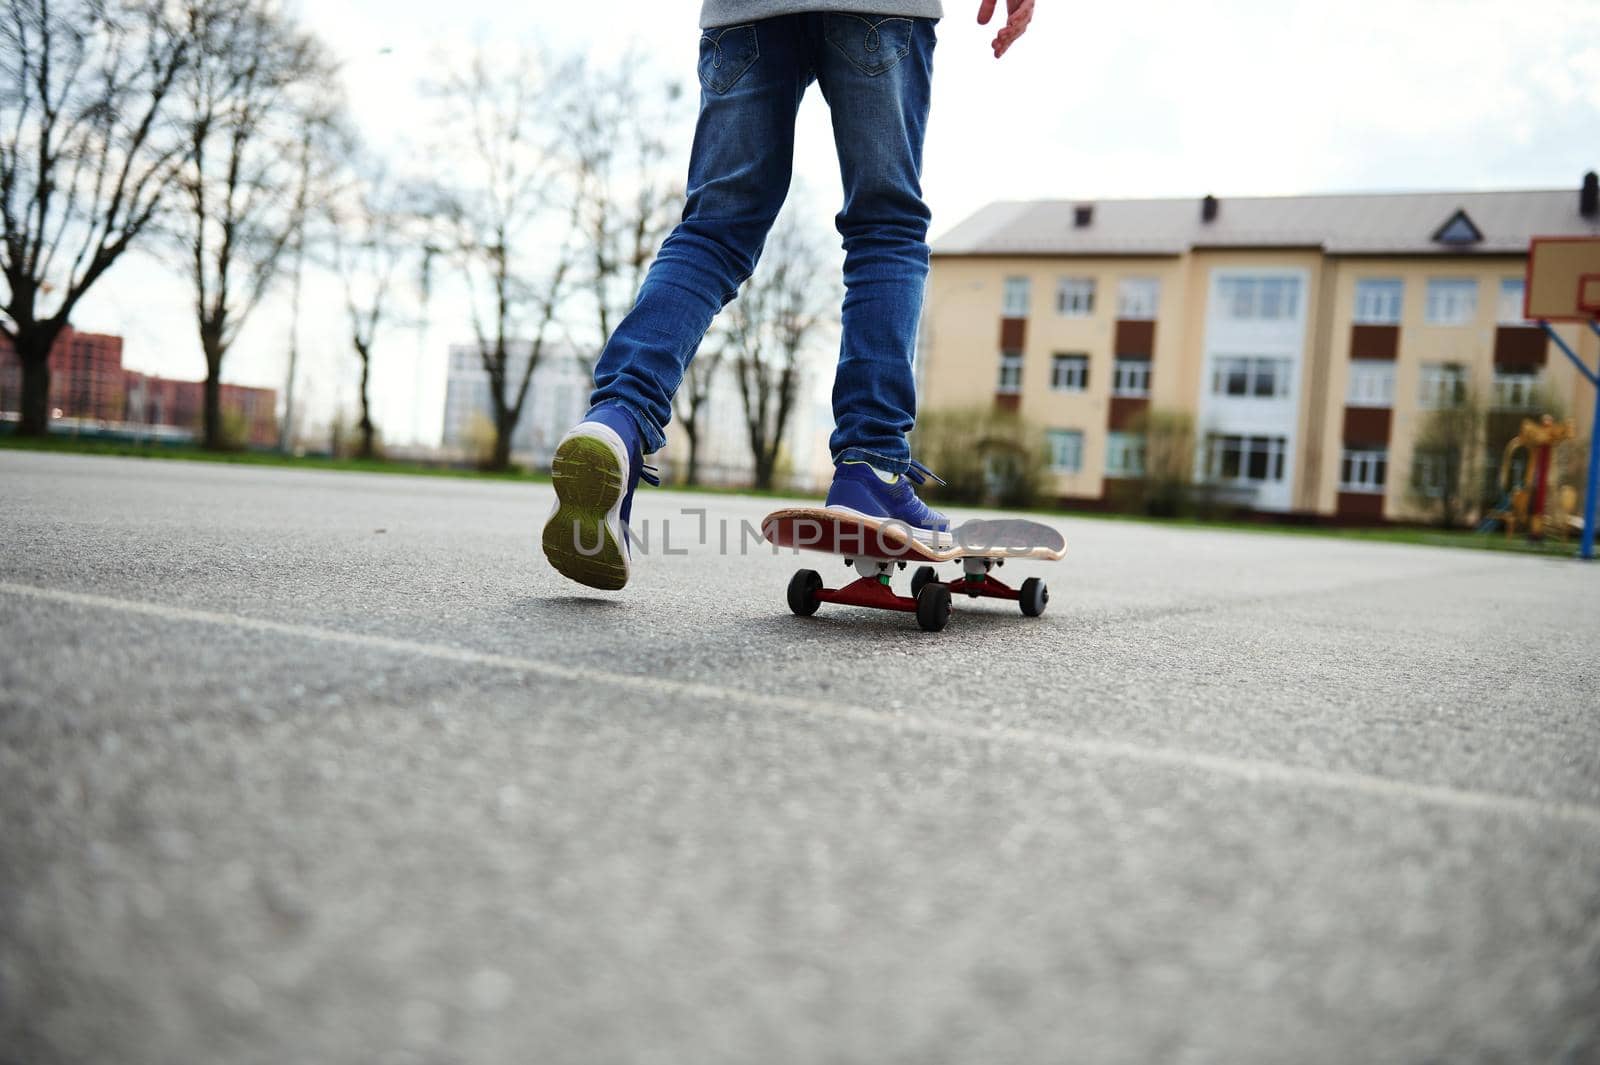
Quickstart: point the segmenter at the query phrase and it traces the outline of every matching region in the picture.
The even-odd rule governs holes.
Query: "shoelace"
[[[912,458],[906,471],[906,477],[919,486],[930,480],[940,485],[948,484],[930,469],[916,460]]]
[[[641,463],[640,479],[646,483],[654,487],[660,487],[661,481],[658,468],[652,465]]]

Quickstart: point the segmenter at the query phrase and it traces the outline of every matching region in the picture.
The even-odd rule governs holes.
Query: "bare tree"
[[[450,250],[467,290],[476,346],[489,381],[496,436],[489,464],[493,469],[509,468],[512,439],[523,412],[533,374],[556,327],[577,258],[578,205],[571,188],[570,170],[559,149],[558,116],[565,71],[550,71],[548,64],[527,55],[501,65],[480,51],[468,66],[431,89],[444,107],[439,125],[455,134],[454,142],[433,153],[448,166],[436,180],[440,202],[435,213],[446,226],[441,244]]]
[[[196,25],[196,56],[183,83],[183,120],[189,156],[182,180],[187,211],[178,232],[189,262],[199,336],[207,365],[204,412],[204,443],[209,449],[226,446],[220,401],[222,363],[249,317],[267,293],[300,226],[300,211],[316,197],[301,195],[302,172],[309,157],[313,175],[327,171],[316,146],[335,123],[333,71],[319,44],[286,14],[276,0],[189,0]]]
[[[780,219],[770,235],[760,265],[729,309],[728,328],[737,380],[745,414],[747,436],[754,464],[756,488],[771,489],[786,430],[799,389],[801,353],[827,319],[837,294],[818,235],[798,221],[792,211]]]
[[[688,440],[689,450],[686,466],[685,484],[693,485],[699,483],[701,449],[708,426],[708,405],[716,380],[724,365],[730,339],[725,330],[720,329],[707,336],[698,355],[690,362],[673,402],[676,419]]]
[[[581,281],[592,305],[599,347],[575,346],[577,351],[592,350],[597,358],[616,325],[633,303],[659,247],[673,225],[685,193],[677,172],[670,167],[667,133],[676,121],[684,90],[678,82],[659,82],[640,72],[650,68],[631,52],[608,70],[575,64],[571,80],[577,85],[561,115],[562,141],[572,160],[580,222],[586,245]],[[594,360],[580,355],[591,372]]]
[[[371,459],[377,455],[370,389],[373,353],[381,330],[393,320],[392,298],[398,277],[418,242],[407,231],[411,217],[403,190],[396,189],[381,164],[363,158],[357,149],[352,149],[352,182],[328,207],[333,266],[342,281],[350,344],[360,364],[359,405],[359,457]]]
[[[8,286],[0,332],[13,344],[22,366],[21,435],[44,435],[48,430],[51,350],[82,298],[151,226],[164,206],[186,148],[166,120],[178,79],[190,60],[189,25],[157,0],[4,0],[0,26],[0,264]]]
[[[1463,382],[1442,397],[1441,405],[1425,414],[1419,423],[1414,440],[1414,458],[1409,487],[1413,501],[1435,513],[1441,527],[1452,528],[1462,523],[1482,501],[1486,422],[1484,407],[1476,392]]]

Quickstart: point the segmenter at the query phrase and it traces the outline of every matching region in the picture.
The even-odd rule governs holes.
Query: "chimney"
[[[1584,177],[1580,192],[1580,203],[1579,210],[1582,217],[1591,219],[1600,218],[1600,175],[1593,171],[1589,171]]]
[[[1086,228],[1092,223],[1094,210],[1093,205],[1079,205],[1074,208],[1074,226],[1077,228]]]
[[[1218,215],[1220,207],[1219,202],[1215,196],[1208,194],[1203,199],[1201,205],[1201,217],[1203,222],[1208,223],[1214,222]]]

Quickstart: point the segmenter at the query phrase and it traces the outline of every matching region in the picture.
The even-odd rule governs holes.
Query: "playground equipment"
[[[1583,322],[1600,338],[1600,237],[1535,238],[1530,246],[1524,295],[1524,318],[1537,321],[1543,330],[1595,389],[1595,411],[1591,428],[1580,555],[1585,559],[1593,559],[1596,534],[1597,497],[1600,493],[1600,371],[1592,370],[1551,325],[1552,321]],[[1558,492],[1558,502],[1565,502],[1571,497]],[[1529,499],[1529,522],[1536,511]]]
[[[1502,523],[1510,540],[1522,528],[1533,540],[1541,539],[1551,528],[1563,543],[1571,529],[1576,490],[1560,483],[1560,467],[1552,461],[1560,444],[1577,438],[1576,428],[1572,421],[1557,422],[1548,413],[1538,421],[1524,419],[1519,433],[1506,445],[1500,466],[1499,483],[1504,495],[1500,507],[1488,515],[1489,521]],[[1521,485],[1512,485],[1516,457],[1519,450],[1524,456]]]

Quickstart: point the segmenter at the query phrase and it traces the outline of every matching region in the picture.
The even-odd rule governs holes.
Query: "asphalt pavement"
[[[783,588],[801,564],[847,581],[838,559],[773,552],[753,539],[771,499],[642,490],[635,511],[651,542],[623,593],[590,593],[547,569],[536,539],[552,495],[544,485],[0,452],[0,1063],[517,1063],[1600,1062],[1600,569],[1570,560],[1315,537],[1060,518],[1067,560],[1007,565],[1001,576],[1049,580],[1049,612],[1026,620],[1011,603],[962,601],[944,633],[923,634],[911,617],[826,605],[810,620],[789,615]]]

